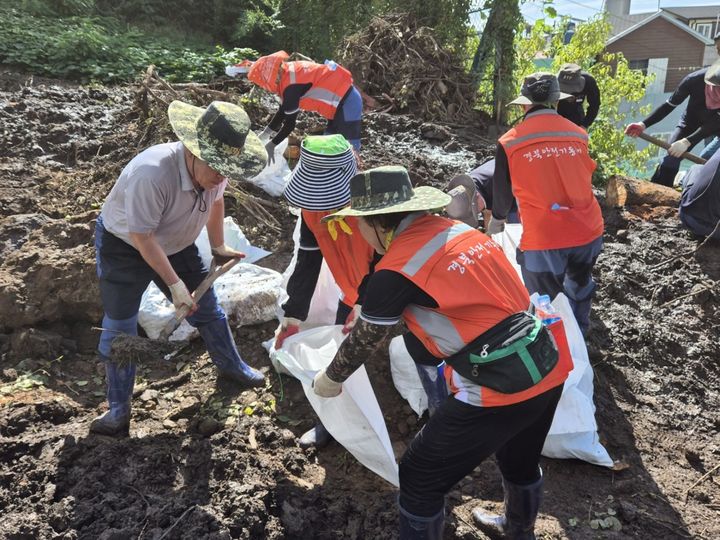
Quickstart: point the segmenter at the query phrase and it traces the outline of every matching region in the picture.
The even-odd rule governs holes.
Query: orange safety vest
[[[304,61],[294,61],[283,63],[278,93],[282,97],[285,89],[292,84],[311,84],[310,89],[300,98],[300,109],[316,112],[330,121],[334,118],[338,107],[342,99],[353,84],[352,74],[340,65],[334,65],[334,69],[327,65]]]
[[[603,234],[604,224],[600,207],[592,191],[591,178],[596,165],[588,153],[588,135],[584,130],[561,116],[554,109],[542,109],[528,114],[524,120],[500,138],[499,142],[507,155],[513,194],[518,201],[523,229],[520,245],[521,250],[542,250],[567,248],[588,244]]]
[[[437,309],[410,304],[403,313],[403,318],[410,331],[424,344],[428,351],[439,359],[445,358],[459,351],[476,338],[509,316],[527,310],[530,304],[528,293],[500,246],[489,237],[463,223],[432,215],[425,215],[415,219],[393,239],[386,253],[377,265],[376,270],[386,269],[400,273],[437,302]],[[541,382],[527,390],[514,394],[504,394],[480,386],[481,406],[502,406],[526,400],[559,385],[567,378],[568,367],[559,363]],[[459,387],[474,383],[461,377],[450,366],[446,366],[444,373],[452,393],[458,393]]]
[[[315,237],[321,252],[335,280],[343,295],[342,302],[352,307],[358,300],[358,289],[364,277],[368,274],[374,254],[374,250],[360,234],[356,217],[346,217],[345,221],[353,234],[349,234],[338,227],[337,237],[334,241],[329,232],[327,223],[322,223],[321,219],[335,211],[314,211],[302,210],[302,218]]]

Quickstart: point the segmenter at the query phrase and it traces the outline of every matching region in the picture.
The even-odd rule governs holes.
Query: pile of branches
[[[431,28],[419,26],[414,16],[407,14],[391,14],[372,19],[368,27],[346,38],[340,46],[339,56],[343,65],[350,69],[357,84],[368,94],[379,102],[384,112],[410,112],[428,121],[471,123],[474,118],[473,106],[475,97],[474,86],[461,58],[451,51],[440,46]]]
[[[180,100],[204,108],[212,101],[225,101],[242,105],[251,118],[265,114],[261,104],[252,99],[240,99],[252,88],[251,83],[245,80],[220,80],[214,83],[180,83],[170,84],[161,77],[151,64],[139,84],[135,96],[134,104],[139,113],[139,123],[145,127],[137,142],[136,153],[153,144],[176,139],[169,122],[167,111],[169,104],[174,100]],[[273,230],[280,231],[282,227],[274,214],[282,207],[275,202],[252,195],[238,184],[230,182],[224,192],[231,197],[250,214]]]

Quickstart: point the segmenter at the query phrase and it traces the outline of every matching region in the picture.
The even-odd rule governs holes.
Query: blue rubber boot
[[[113,436],[128,436],[131,410],[131,400],[133,389],[136,369],[134,364],[120,366],[116,363],[105,361],[107,385],[107,397],[110,409],[104,414],[95,419],[91,424],[90,433]]]
[[[236,347],[227,319],[224,316],[216,320],[197,327],[212,360],[217,367],[220,376],[244,385],[253,386],[264,386],[265,378],[263,374],[249,366],[243,361]]]
[[[136,369],[134,364],[125,365],[121,366],[110,361],[112,341],[121,333],[132,335],[137,335],[137,315],[126,319],[114,319],[105,314],[102,324],[103,329],[98,347],[99,354],[105,365],[109,410],[91,423],[90,432],[98,434],[114,436],[128,436],[129,428],[132,395]]]
[[[411,514],[405,510],[402,506],[398,505],[399,509],[400,540],[442,540],[444,527],[445,515],[444,507],[437,515],[430,517],[422,517]]]
[[[439,407],[444,403],[448,396],[447,385],[444,378],[441,374],[442,369],[437,366],[432,366],[415,363],[422,385],[426,392],[428,399],[428,412],[431,417]]]

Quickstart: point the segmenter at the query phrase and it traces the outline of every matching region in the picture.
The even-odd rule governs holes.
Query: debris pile
[[[461,123],[477,121],[477,112],[473,110],[475,91],[470,77],[465,71],[462,58],[439,45],[432,29],[427,27],[419,27],[414,17],[407,14],[394,14],[381,17],[374,17],[366,28],[346,38],[340,48],[340,62],[353,72],[354,80],[361,84],[365,92],[378,100],[385,112],[411,112],[427,120]]]

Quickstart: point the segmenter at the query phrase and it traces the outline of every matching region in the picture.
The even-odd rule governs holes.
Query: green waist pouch
[[[558,363],[559,356],[555,339],[539,319],[526,312],[521,312],[508,317],[480,336],[460,351],[445,360],[460,375],[480,385],[501,393],[510,394],[524,391],[539,383]]]

